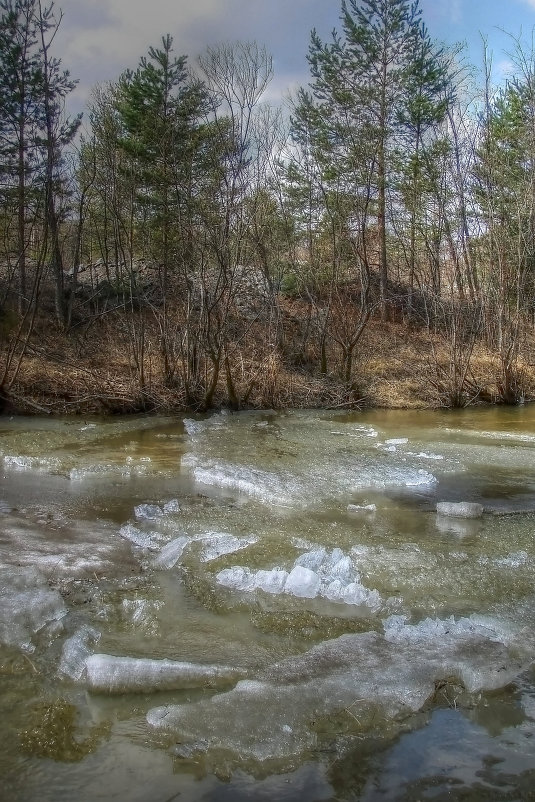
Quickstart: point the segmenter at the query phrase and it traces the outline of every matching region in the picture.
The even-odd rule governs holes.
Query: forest
[[[519,403],[535,398],[534,286],[535,282],[535,52],[511,36],[514,70],[504,84],[492,84],[492,54],[486,52],[479,70],[467,63],[463,49],[442,47],[430,38],[417,0],[347,0],[341,4],[339,31],[325,42],[312,30],[308,55],[310,80],[283,105],[268,104],[264,97],[273,75],[272,57],[259,43],[224,43],[193,55],[176,54],[169,33],[140,56],[137,68],[94,88],[83,117],[67,115],[69,95],[77,84],[54,47],[62,10],[35,0],[0,0],[0,402],[3,412],[99,413],[204,411],[217,407],[457,407],[475,403]]]

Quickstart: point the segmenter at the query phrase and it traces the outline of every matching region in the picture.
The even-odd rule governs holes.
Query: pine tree
[[[314,99],[322,106],[331,140],[339,153],[345,151],[346,169],[351,166],[357,173],[362,195],[374,200],[377,225],[378,266],[382,317],[386,315],[387,286],[389,277],[387,243],[387,198],[392,185],[396,156],[396,144],[409,123],[413,126],[417,141],[421,141],[423,128],[442,113],[441,96],[446,78],[443,68],[423,25],[418,0],[412,3],[402,0],[350,0],[343,2],[341,17],[343,36],[334,34],[331,44],[324,44],[313,31],[309,55]]]
[[[119,144],[135,163],[139,182],[143,189],[138,198],[140,206],[146,209],[150,219],[153,256],[161,263],[161,291],[165,303],[170,268],[180,259],[179,253],[180,247],[172,231],[179,231],[176,222],[183,212],[187,200],[190,174],[200,143],[200,116],[205,106],[205,94],[201,83],[191,80],[186,68],[186,56],[173,57],[173,38],[167,35],[162,38],[162,48],[149,48],[148,57],[142,57],[137,71],[124,73],[118,84],[117,108],[123,131]]]
[[[40,164],[40,156],[38,144],[39,118],[39,102],[41,94],[41,69],[38,46],[38,28],[36,14],[37,7],[36,0],[0,0],[0,184],[3,204],[8,214],[13,210],[16,217],[16,237],[14,243],[17,264],[19,309],[23,312],[27,303],[27,264],[28,234],[27,227],[31,214],[31,185]]]

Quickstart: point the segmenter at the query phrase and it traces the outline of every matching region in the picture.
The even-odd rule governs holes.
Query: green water
[[[220,414],[205,418],[49,419],[0,419],[0,561],[0,789],[1,800],[247,800],[532,799],[535,774],[535,586],[535,407],[447,412],[321,412]],[[120,657],[163,659],[232,670],[223,680],[176,683],[173,688],[132,688],[127,677],[112,693],[91,686],[84,657],[94,653]],[[468,501],[483,504],[484,514],[475,520],[437,516],[437,501]],[[77,671],[65,668],[68,643],[91,627]],[[163,559],[177,542],[176,559]]]

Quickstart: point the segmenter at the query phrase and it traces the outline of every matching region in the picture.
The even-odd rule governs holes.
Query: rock
[[[481,504],[468,502],[438,502],[436,508],[437,514],[444,516],[462,518],[481,518],[485,510]]]

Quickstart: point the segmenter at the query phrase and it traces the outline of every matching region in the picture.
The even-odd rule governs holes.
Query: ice
[[[261,589],[268,593],[277,594],[284,593],[305,599],[311,599],[321,596],[331,601],[360,606],[364,605],[375,611],[382,605],[379,591],[366,589],[360,582],[360,575],[354,566],[351,558],[337,547],[330,553],[324,548],[316,548],[297,557],[289,573],[277,568],[255,572],[248,568],[237,566],[219,572],[216,577],[217,582],[229,588],[245,592],[250,592]]]
[[[408,443],[408,438],[404,437],[406,438],[393,438],[385,440],[386,445],[395,445],[393,446],[403,445]]]
[[[521,698],[521,704],[523,708],[525,714],[529,719],[535,720],[535,696],[530,694],[524,693]]]
[[[325,548],[316,549],[299,556],[295,561],[294,565],[305,567],[311,571],[318,572],[327,555],[327,552]]]
[[[457,518],[447,516],[437,515],[436,520],[436,527],[439,532],[446,535],[452,534],[460,538],[463,538],[473,534],[474,534],[481,522],[477,519]]]
[[[163,601],[151,600],[138,598],[136,599],[123,599],[121,605],[121,610],[123,619],[136,628],[146,633],[152,633],[156,634],[157,628],[157,624],[156,615],[163,605]]]
[[[315,598],[319,591],[321,579],[314,571],[300,565],[296,565],[289,574],[284,588],[285,592],[300,598]]]
[[[6,645],[16,646],[30,652],[35,648],[31,637],[53,622],[59,622],[67,613],[66,607],[60,594],[49,587],[44,576],[36,569],[32,567],[23,568],[21,567],[0,568],[0,642]]]
[[[365,606],[375,611],[379,610],[382,604],[381,596],[377,590],[370,590],[366,588],[361,584],[357,582],[352,582],[345,587],[342,598],[345,604],[360,606]]]
[[[239,538],[233,535],[223,532],[210,532],[203,536],[203,547],[201,557],[201,562],[210,562],[224,555],[240,551],[257,542],[257,538],[253,536]]]
[[[237,566],[228,569],[224,569],[217,574],[216,579],[218,583],[228,588],[244,592],[249,592],[259,589],[272,594],[279,594],[283,592],[288,575],[287,571],[279,569],[252,571],[250,569]]]
[[[168,514],[172,514],[181,512],[180,502],[176,499],[172,499],[164,504],[163,509],[163,513],[167,515]]]
[[[238,492],[244,494],[261,502],[281,506],[294,505],[299,502],[297,491],[291,492],[292,480],[295,484],[295,479],[283,472],[274,473],[250,467],[223,462],[211,461],[203,461],[202,467],[196,465],[196,460],[193,456],[189,460],[183,459],[182,465],[192,465],[195,480],[201,484]]]
[[[140,476],[146,475],[149,471],[150,466],[146,462],[145,458],[140,458],[137,463],[131,457],[127,457],[124,464],[116,463],[99,463],[73,468],[69,471],[69,477],[72,482],[84,481],[91,479],[97,481],[101,480],[108,474],[116,475],[121,477]]]
[[[87,687],[92,691],[100,693],[146,693],[157,691],[214,685],[244,676],[242,671],[229,666],[205,665],[161,659],[136,658],[132,657],[120,657],[104,654],[95,654],[88,657],[85,662]]]
[[[432,474],[422,469],[418,469],[409,467],[397,467],[389,465],[383,465],[360,470],[352,483],[352,489],[398,487],[418,487],[432,485],[437,483],[436,477]]]
[[[346,584],[352,581],[355,576],[355,572],[353,566],[351,558],[343,553],[340,549],[335,549],[330,558],[326,561],[322,567],[323,572],[327,577],[337,579]]]
[[[386,719],[392,726],[423,707],[434,696],[437,682],[454,677],[472,693],[505,686],[531,663],[531,647],[524,649],[520,638],[510,648],[497,638],[500,628],[470,620],[428,620],[414,627],[400,618],[389,621],[386,627],[392,638],[373,632],[350,634],[319,644],[302,654],[286,658],[259,671],[256,676],[238,682],[232,690],[190,704],[168,705],[151,709],[147,715],[148,725],[172,731],[177,739],[200,752],[222,745],[236,755],[262,762],[275,758],[291,759],[306,752],[317,744],[313,723],[325,717],[341,716],[348,720],[356,732],[366,732]]]
[[[347,511],[351,513],[375,513],[377,509],[376,504],[361,505],[351,504],[347,504]]]
[[[522,550],[520,551],[511,553],[504,558],[499,559],[495,560],[495,564],[501,566],[512,568],[516,568],[520,567],[524,565],[529,561],[529,557],[526,551]]]
[[[482,517],[484,510],[483,506],[481,504],[468,502],[437,502],[436,509],[438,515],[455,517],[460,518],[478,518]]]
[[[93,648],[100,638],[100,633],[92,627],[85,625],[64,642],[58,673],[63,676],[68,677],[76,681],[80,680],[85,670],[86,659],[93,653]]]
[[[185,548],[190,541],[188,537],[182,536],[173,540],[161,549],[160,553],[154,558],[153,564],[155,568],[167,570],[173,568],[180,559]]]
[[[255,586],[267,593],[277,595],[283,593],[288,576],[288,572],[280,569],[274,569],[270,570],[259,570],[255,575]]]
[[[256,586],[254,573],[249,569],[238,566],[231,567],[233,568],[224,569],[217,574],[216,579],[218,583],[228,588],[240,591],[250,591],[254,590]]]
[[[58,471],[60,467],[60,462],[57,458],[17,455],[4,455],[3,460],[5,469],[20,471],[30,470],[34,471],[51,472]]]
[[[144,548],[152,548],[155,544],[154,534],[151,534],[143,532],[131,524],[125,524],[119,531],[120,536],[132,542],[135,545]]]
[[[134,512],[136,519],[141,520],[153,520],[159,517],[163,514],[163,510],[159,505],[151,504],[141,504],[134,507]]]

